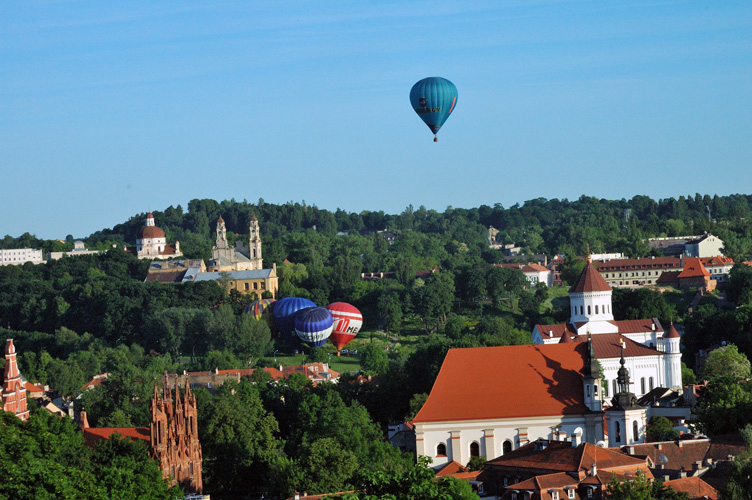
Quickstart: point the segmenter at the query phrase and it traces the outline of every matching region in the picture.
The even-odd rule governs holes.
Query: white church
[[[585,441],[593,444],[603,442],[609,446],[620,446],[644,442],[650,409],[636,405],[637,398],[656,387],[676,388],[681,386],[679,335],[672,325],[666,333],[657,319],[614,321],[611,311],[611,289],[589,261],[576,283],[570,288],[571,318],[569,323],[558,325],[536,325],[533,334],[534,345],[451,349],[447,354],[427,401],[412,421],[417,455],[431,457],[436,468],[453,461],[465,465],[473,456],[483,456],[490,460],[539,438],[572,442],[573,446]]]

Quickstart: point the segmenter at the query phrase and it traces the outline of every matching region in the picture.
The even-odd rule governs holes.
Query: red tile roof
[[[583,443],[573,449],[571,442],[561,442],[551,441],[544,450],[536,449],[536,442],[532,442],[519,448],[487,462],[487,466],[547,470],[561,472],[589,472],[595,462],[598,469],[603,470],[637,467],[647,469],[646,460],[629,456],[613,449],[599,447],[596,452],[595,445],[588,443]]]
[[[596,291],[611,291],[612,289],[601,275],[595,268],[591,262],[588,262],[575,283],[569,288],[569,293],[576,293]]]
[[[550,271],[549,269],[541,265],[533,263],[532,263],[525,265],[522,269],[523,273],[526,272],[546,272]]]
[[[620,358],[622,353],[622,341],[624,346],[624,357],[654,356],[662,354],[654,348],[647,347],[620,334],[594,334],[592,337],[594,350],[598,359]],[[587,339],[581,339],[582,342]]]
[[[703,277],[709,277],[710,273],[706,270],[699,258],[688,258],[685,263],[684,269],[678,276],[678,278]]]
[[[556,473],[539,475],[507,487],[508,490],[538,490],[536,491],[546,490],[553,488],[560,489],[566,486],[576,486],[580,481],[566,473],[562,472],[560,473]]]
[[[165,232],[160,228],[156,226],[142,226],[139,230],[137,234],[137,239],[154,238],[165,238]]]
[[[584,414],[587,410],[583,402],[582,377],[587,351],[587,344],[567,344],[450,349],[447,354],[427,401],[414,419],[414,423],[465,420],[475,420],[540,416]],[[468,376],[483,383],[469,383]],[[526,401],[521,406],[518,401]]]
[[[700,260],[704,266],[708,267],[709,266],[714,266],[733,265],[734,261],[730,257],[722,256],[715,256],[713,257],[701,257]]]
[[[678,332],[674,326],[672,322],[667,333],[664,337],[665,338],[680,338],[680,336]]]
[[[688,471],[692,470],[693,464],[698,461],[703,461],[711,445],[709,439],[699,439],[697,440],[667,441],[642,444],[637,444],[630,446],[623,446],[619,448],[623,453],[628,453],[632,450],[630,454],[642,457],[649,457],[653,464],[657,465],[661,463],[658,456],[663,455],[669,460],[665,465],[665,469],[672,470],[679,470],[683,469]]]
[[[439,469],[436,473],[437,477],[451,476],[452,475],[461,472],[467,472],[468,469],[455,461],[450,461]]]
[[[133,440],[139,439],[150,443],[151,440],[149,427],[124,427],[122,428],[87,428],[83,429],[84,438],[87,446],[93,447],[95,443],[101,440],[109,439],[115,433],[119,433],[124,437]]]
[[[712,500],[717,500],[720,496],[718,491],[701,478],[696,476],[688,477],[666,481],[664,484],[676,491],[687,493],[690,499],[701,499],[706,498]]]
[[[614,259],[606,261],[596,261],[594,264],[596,268],[602,272],[610,272],[624,270],[653,269],[670,268],[681,268],[681,259],[676,257],[648,257],[650,258],[628,259]]]

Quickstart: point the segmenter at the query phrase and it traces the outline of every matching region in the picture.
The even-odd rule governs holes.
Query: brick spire
[[[27,406],[26,391],[17,365],[16,352],[12,339],[7,339],[5,351],[5,366],[2,396],[3,410],[12,412],[22,420],[26,420],[30,414]]]

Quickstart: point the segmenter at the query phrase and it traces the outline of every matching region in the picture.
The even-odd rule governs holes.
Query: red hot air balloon
[[[362,327],[363,319],[361,312],[355,307],[347,303],[341,302],[335,302],[326,307],[331,312],[333,320],[333,329],[329,339],[336,347],[338,357],[340,354],[340,350],[346,346],[357,334]]]

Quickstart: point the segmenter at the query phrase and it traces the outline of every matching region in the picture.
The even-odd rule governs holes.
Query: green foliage
[[[737,432],[747,424],[752,422],[752,393],[750,384],[745,382],[741,383],[734,378],[727,376],[718,376],[705,389],[698,399],[696,410],[700,427],[706,435],[711,435]]]
[[[733,345],[726,345],[710,352],[703,367],[703,377],[712,382],[723,377],[727,377],[735,380],[739,380],[749,378],[750,374],[750,362],[746,355],[739,352],[737,346]]]
[[[480,498],[472,490],[468,483],[454,478],[444,478],[436,480],[434,472],[428,465],[430,460],[422,456],[417,463],[405,471],[393,471],[377,472],[365,471],[359,475],[357,483],[362,487],[361,491],[347,495],[327,497],[335,500],[471,500]]]
[[[379,342],[370,342],[367,346],[360,351],[361,359],[361,367],[364,373],[371,375],[377,375],[386,373],[387,371],[389,361],[383,345]]]
[[[629,289],[625,288],[615,288],[612,293],[613,314],[616,320],[651,318],[657,318],[666,325],[671,322],[676,315],[675,309],[669,304],[666,301],[663,294],[654,289],[648,288]]]
[[[487,460],[485,456],[480,456],[476,457],[471,457],[471,458],[466,465],[467,469],[471,471],[478,471],[482,469]]]
[[[670,441],[679,438],[679,432],[674,429],[671,423],[667,418],[659,416],[660,417],[653,417],[647,429],[648,441]]]
[[[127,499],[172,500],[183,496],[179,488],[170,488],[164,480],[157,465],[149,456],[144,444],[114,437],[101,443],[93,450],[86,447],[81,433],[77,432],[71,420],[40,411],[33,411],[28,421],[22,422],[10,413],[0,411],[0,474],[4,479],[0,484],[0,498],[19,500],[30,500],[59,498],[89,500],[103,500],[111,498]]]
[[[587,263],[586,261],[573,255],[567,255],[560,269],[562,281],[570,285],[573,285],[584,269]]]
[[[685,500],[689,498],[686,493],[676,491],[669,487],[665,486],[661,480],[648,481],[643,473],[638,471],[634,480],[628,481],[620,481],[614,478],[609,484],[604,498],[610,500]]]
[[[682,381],[684,385],[691,384],[696,384],[696,376],[693,370],[689,367],[683,362],[681,364],[681,371]]]

